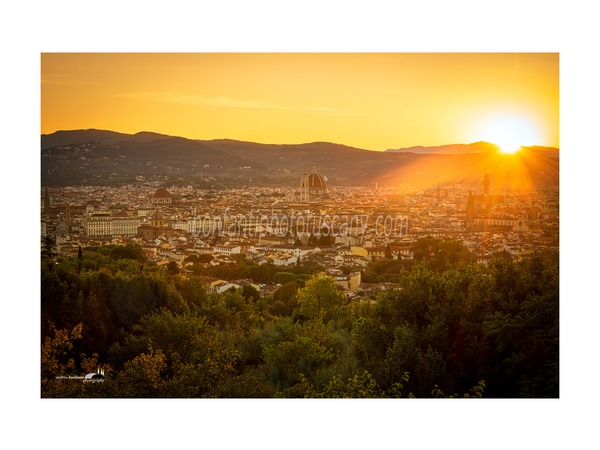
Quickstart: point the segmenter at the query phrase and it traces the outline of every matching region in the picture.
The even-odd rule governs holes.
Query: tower
[[[471,190],[470,189],[467,199],[466,216],[466,220],[465,224],[467,229],[473,228],[474,226],[475,212],[474,202],[474,198]]]
[[[309,193],[309,175],[305,174],[304,173],[301,177],[300,188],[300,201],[303,202],[309,201],[310,198]]]
[[[489,194],[489,189],[490,183],[489,174],[487,173],[484,174],[483,185],[483,190],[484,196],[490,195]]]
[[[470,189],[467,199],[467,210],[466,215],[467,213],[467,219],[474,219],[475,213],[474,202],[474,198],[471,190]]]

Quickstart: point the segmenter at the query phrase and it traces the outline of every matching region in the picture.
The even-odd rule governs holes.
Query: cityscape
[[[41,280],[41,398],[162,398],[211,399],[420,398],[559,399],[559,273],[560,211],[558,111],[558,53],[386,54],[237,54],[43,53],[42,66],[41,176],[39,193]]]
[[[480,186],[471,188],[455,185],[416,190],[369,187],[328,187],[324,177],[313,167],[299,178],[298,186],[211,190],[198,190],[191,186],[163,188],[152,182],[116,187],[93,186],[52,188],[45,187],[42,192],[42,238],[53,238],[57,255],[76,257],[80,247],[135,243],[140,244],[149,262],[161,267],[168,265],[178,271],[192,273],[196,257],[203,254],[212,266],[235,262],[231,255],[244,255],[257,264],[272,264],[281,268],[296,265],[304,258],[318,261],[343,289],[349,298],[368,298],[367,294],[387,286],[361,282],[361,274],[370,262],[384,258],[407,261],[414,259],[414,246],[419,239],[430,237],[456,240],[464,245],[478,264],[487,265],[494,256],[501,253],[518,262],[543,249],[558,251],[559,237],[559,212],[557,189],[523,190],[493,187],[489,173],[482,174]],[[230,280],[210,279],[210,289],[219,292],[251,282],[263,295],[271,295],[278,286],[261,284],[254,280]],[[357,276],[357,282],[350,282],[349,270]]]

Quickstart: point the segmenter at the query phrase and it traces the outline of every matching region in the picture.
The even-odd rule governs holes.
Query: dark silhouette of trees
[[[267,264],[259,266],[244,258],[218,269],[234,279],[257,277],[281,284],[271,298],[250,284],[221,294],[209,293],[201,278],[189,272],[179,274],[147,265],[140,246],[87,247],[79,256],[51,258],[47,253],[41,259],[42,396],[53,397],[438,397],[557,398],[559,391],[559,285],[558,254],[544,251],[518,263],[504,257],[494,258],[487,267],[474,264],[459,243],[429,238],[417,243],[414,263],[383,258],[370,264],[366,271],[374,280],[394,280],[398,287],[385,289],[368,301],[350,301],[332,278],[319,274],[320,265],[309,258],[286,270]],[[85,375],[101,365],[105,370],[105,382],[87,384],[60,377]]]
[[[55,248],[56,242],[56,241],[52,236],[48,235],[43,238],[42,243],[42,255],[49,256],[47,257],[52,257],[56,256]]]
[[[270,312],[275,315],[284,316],[291,316],[294,310],[297,306],[297,293],[300,286],[294,281],[289,281],[276,290],[273,296],[273,302],[270,308]]]
[[[451,239],[441,239],[428,237],[419,239],[416,243],[413,249],[415,262],[425,262],[430,269],[440,272],[452,267],[456,267],[460,264],[464,265],[471,261],[471,256],[467,249],[458,241]]]

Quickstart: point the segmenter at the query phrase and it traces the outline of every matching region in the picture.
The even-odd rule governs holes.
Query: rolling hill
[[[226,139],[210,140],[194,140],[149,132],[127,134],[104,130],[63,131],[41,136],[42,158],[42,185],[112,184],[154,180],[210,186],[232,187],[251,184],[270,186],[297,186],[299,174],[311,171],[314,164],[330,185],[355,185],[372,186],[376,181],[380,186],[407,184],[415,186],[462,183],[480,183],[482,173],[498,171],[507,180],[511,177],[524,179],[531,184],[541,186],[558,186],[558,149],[543,147],[529,147],[513,156],[513,166],[516,161],[522,173],[517,174],[504,155],[498,154],[496,146],[485,142],[434,147],[413,147],[379,152],[326,142],[317,142],[301,144],[264,144]]]
[[[469,144],[454,144],[438,146],[417,146],[405,148],[391,149],[385,150],[386,152],[397,153],[439,154],[449,155],[452,154],[479,153],[493,154],[499,151],[499,147],[491,143],[481,141]],[[535,152],[544,156],[555,158],[559,158],[559,149],[554,147],[532,146],[522,147],[531,152]]]

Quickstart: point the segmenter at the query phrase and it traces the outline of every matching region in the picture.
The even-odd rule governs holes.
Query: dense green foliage
[[[488,267],[473,264],[458,243],[426,241],[419,243],[418,259],[410,266],[388,258],[373,262],[366,272],[394,280],[398,287],[381,291],[373,301],[349,301],[332,278],[317,274],[317,266],[310,261],[285,270],[269,267],[261,269],[242,259],[220,271],[281,285],[272,296],[263,297],[252,285],[218,294],[209,292],[199,276],[202,261],[193,261],[195,270],[186,273],[149,265],[136,245],[86,248],[80,256],[55,260],[46,251],[42,256],[42,397],[51,397],[395,397],[559,397],[558,254],[538,254],[519,263],[503,258],[494,259]],[[94,372],[99,367],[105,369],[103,383],[86,383],[64,377]]]

